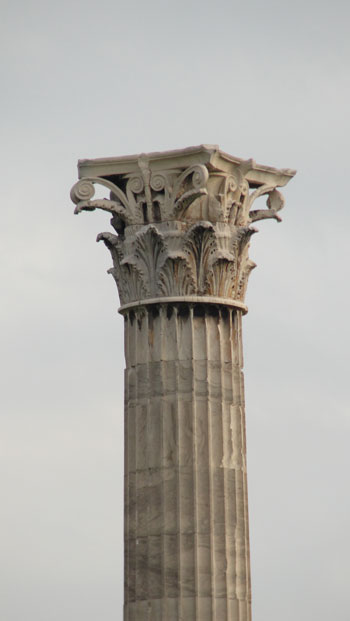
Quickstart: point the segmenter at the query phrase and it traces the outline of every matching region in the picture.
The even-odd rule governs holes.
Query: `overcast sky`
[[[262,221],[251,245],[251,257],[258,264],[248,287],[249,314],[244,318],[244,335],[253,606],[253,621],[324,621],[350,619],[349,578],[350,461],[349,300],[349,128],[350,82],[349,3],[345,1],[232,1],[121,2],[1,0],[1,158],[1,353],[1,538],[0,617],[2,621],[122,621],[123,327],[114,280],[105,273],[111,265],[109,252],[94,240],[100,231],[109,230],[109,215],[95,212],[74,216],[68,192],[77,178],[76,160],[215,143],[231,154],[273,166],[299,169],[296,176],[285,189],[286,204],[281,223]]]

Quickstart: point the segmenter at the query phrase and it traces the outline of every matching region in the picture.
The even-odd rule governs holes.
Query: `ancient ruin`
[[[250,239],[256,230],[251,224],[266,217],[279,221],[284,201],[278,188],[289,182],[295,171],[264,166],[226,154],[216,146],[202,145],[181,150],[114,158],[79,161],[79,180],[71,190],[76,213],[97,208],[110,212],[115,233],[105,232],[98,235],[112,253],[113,266],[109,271],[117,283],[125,329],[125,586],[124,621],[250,621],[251,603],[244,402],[241,320],[246,311],[245,295],[249,274],[255,266],[248,254]],[[109,191],[109,198],[94,199],[95,184],[103,186]],[[266,208],[255,208],[255,199],[266,195]]]

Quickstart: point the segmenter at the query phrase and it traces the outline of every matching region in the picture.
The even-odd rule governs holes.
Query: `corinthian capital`
[[[252,160],[243,160],[224,153],[216,146],[202,145],[181,150],[114,158],[78,161],[79,181],[72,187],[71,198],[76,205],[75,214],[85,210],[104,209],[112,214],[111,224],[117,234],[106,232],[99,235],[111,252],[114,266],[109,270],[116,280],[122,307],[161,301],[201,301],[229,304],[245,310],[244,300],[248,277],[255,264],[248,257],[249,238],[257,230],[250,225],[257,220],[272,218],[280,222],[279,213],[284,203],[283,197],[277,188],[286,184],[296,171],[258,165]],[[101,185],[109,190],[109,198],[94,199],[95,185]],[[254,209],[254,200],[264,195],[267,199],[265,209]]]

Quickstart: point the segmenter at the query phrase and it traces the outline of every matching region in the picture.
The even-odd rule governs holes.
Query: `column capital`
[[[224,153],[215,145],[202,145],[181,150],[104,159],[80,160],[78,164],[79,180],[71,189],[71,198],[76,205],[75,213],[100,209],[108,211],[112,214],[111,224],[117,234],[108,232],[99,234],[97,239],[103,241],[111,252],[114,266],[109,271],[116,280],[122,307],[173,300],[186,302],[192,300],[234,305],[244,311],[244,300],[248,277],[255,265],[248,257],[249,238],[257,230],[251,226],[255,221],[270,218],[280,221],[279,213],[285,203],[283,197],[277,188],[285,185],[295,174],[295,170],[274,168],[256,164],[253,159],[243,160]],[[94,199],[95,184],[109,189],[109,198]],[[266,209],[253,209],[254,201],[263,195],[267,196]]]

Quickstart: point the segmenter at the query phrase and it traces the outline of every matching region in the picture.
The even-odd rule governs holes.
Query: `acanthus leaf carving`
[[[144,282],[149,296],[153,297],[157,297],[157,287],[160,271],[167,258],[167,253],[163,238],[161,234],[154,225],[149,225],[138,232],[135,237],[133,252],[126,255],[122,261],[122,265],[134,265],[137,269],[139,273],[143,275]]]
[[[167,297],[180,296],[195,295],[197,291],[194,276],[186,256],[183,252],[181,255],[173,256],[170,255],[163,265],[162,270],[159,276],[159,294]]]
[[[209,222],[204,221],[193,224],[187,233],[184,248],[197,288],[197,293],[204,296],[206,288],[206,277],[208,268],[210,261],[210,254],[214,254],[217,245],[215,239],[214,226]]]
[[[145,283],[144,275],[135,264],[124,264],[124,245],[121,239],[112,233],[107,232],[97,235],[97,241],[103,241],[108,249],[110,250],[113,261],[113,268],[108,269],[108,273],[112,275],[117,285],[121,302],[123,304],[127,303],[131,300],[141,299],[148,296],[148,292]]]
[[[206,289],[215,297],[222,297],[228,299],[232,298],[235,299],[235,278],[236,268],[234,260],[222,257],[218,257],[211,267],[211,268],[207,275],[206,282]]]
[[[245,290],[243,284],[249,273],[246,269],[248,258],[247,250],[250,238],[254,231],[248,227],[242,227],[235,230],[234,235],[228,226],[220,223],[216,225],[204,221],[193,224],[185,231],[162,231],[155,225],[149,225],[138,230],[129,240],[110,233],[103,233],[98,236],[98,241],[102,240],[109,249],[113,259],[113,267],[109,271],[116,281],[119,291],[122,304],[141,299],[191,295],[220,297],[237,299]]]
[[[243,301],[245,296],[249,275],[256,265],[254,262],[249,259],[248,253],[250,240],[251,236],[257,232],[257,230],[247,226],[238,228],[233,240],[233,245],[236,265],[237,267],[235,281],[235,292],[238,300]]]
[[[246,256],[243,265],[241,269],[240,277],[237,284],[236,291],[236,299],[239,301],[244,301],[245,296],[249,277],[251,272],[256,266],[256,264]]]
[[[242,279],[248,257],[248,250],[250,238],[256,231],[248,227],[238,227],[230,237],[223,235],[221,230],[221,235],[216,230],[217,251],[213,254],[208,270],[207,281],[206,281],[208,293],[216,297],[224,296],[228,298],[233,297],[238,299],[239,284]]]

